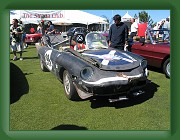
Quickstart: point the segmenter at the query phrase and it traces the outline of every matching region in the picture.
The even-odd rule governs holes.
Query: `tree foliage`
[[[135,14],[134,17],[135,19],[138,18],[137,14]]]
[[[147,22],[149,26],[153,26],[155,24],[151,17],[146,11],[141,11],[143,12],[139,12],[139,21],[142,22]]]

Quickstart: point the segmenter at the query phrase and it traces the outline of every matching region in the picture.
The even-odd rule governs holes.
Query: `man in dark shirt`
[[[48,21],[48,26],[49,28],[47,30],[47,34],[55,34],[55,30],[54,26],[51,21]]]
[[[128,27],[125,23],[121,22],[121,16],[119,15],[115,15],[113,18],[113,19],[115,23],[111,25],[109,32],[108,38],[107,42],[108,40],[109,47],[116,48],[122,50],[124,50],[124,47],[127,46],[128,34]]]

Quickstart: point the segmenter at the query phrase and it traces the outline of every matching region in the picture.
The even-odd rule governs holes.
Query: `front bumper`
[[[119,82],[120,81],[108,82],[103,84],[97,85],[91,85],[85,84],[82,86],[83,90],[84,90],[90,93],[93,93],[93,95],[107,95],[120,94],[129,91],[139,88],[140,88],[146,85],[146,83],[147,83],[145,78],[141,78],[137,80],[128,81],[128,83],[123,82],[125,81]]]
[[[97,83],[91,84],[93,83],[87,83],[83,82],[78,84],[75,86],[80,97],[83,99],[93,96],[103,96],[120,95],[129,94],[129,93],[142,88],[147,84],[147,77],[145,76],[142,77],[133,79],[133,78],[125,80],[119,81],[110,81],[101,83]]]

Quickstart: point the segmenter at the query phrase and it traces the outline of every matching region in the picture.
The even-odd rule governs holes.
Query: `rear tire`
[[[170,78],[170,58],[169,58],[164,62],[163,67],[163,71],[167,78]]]
[[[80,99],[80,98],[73,84],[72,79],[71,79],[69,74],[67,70],[66,69],[63,73],[63,84],[66,97],[70,100],[75,101],[81,100]]]

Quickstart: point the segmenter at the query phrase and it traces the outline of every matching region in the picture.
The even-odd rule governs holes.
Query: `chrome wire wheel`
[[[163,71],[167,78],[170,78],[170,58],[166,59],[166,60],[163,65]]]
[[[166,67],[167,74],[168,74],[170,78],[170,62],[169,62]]]
[[[69,95],[71,90],[70,87],[70,82],[69,78],[70,78],[68,74],[65,75],[63,81],[64,79],[64,87],[67,94]]]
[[[43,71],[44,66],[41,58],[40,61],[40,66]]]
[[[63,73],[63,84],[66,97],[70,100],[75,101],[76,101],[80,99],[76,90],[73,83],[69,73],[66,69]]]

